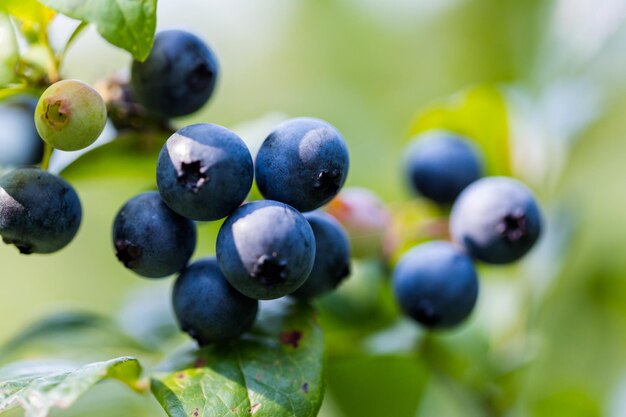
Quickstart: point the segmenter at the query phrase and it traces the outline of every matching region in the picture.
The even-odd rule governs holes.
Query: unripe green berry
[[[35,113],[35,122],[37,130],[42,139],[56,149],[67,151],[73,151],[85,148],[94,142],[99,136],[105,126],[107,114],[105,103],[99,93],[86,83],[76,80],[62,80],[48,87],[39,99]]]

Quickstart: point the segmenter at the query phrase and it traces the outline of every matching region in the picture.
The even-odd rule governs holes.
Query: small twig
[[[50,84],[52,84],[60,80],[60,76],[59,71],[60,62],[50,44],[48,36],[46,31],[43,28],[39,33],[39,40],[41,44],[44,48],[50,60],[50,65],[48,69],[48,76]]]
[[[53,151],[53,147],[46,142],[44,142],[44,151],[42,160],[41,165],[41,169],[44,170],[48,170],[49,168],[50,159]]]

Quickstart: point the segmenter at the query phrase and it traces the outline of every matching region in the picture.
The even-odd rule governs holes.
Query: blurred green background
[[[626,416],[626,139],[626,2],[622,0],[291,0],[236,1],[159,0],[159,28],[185,27],[203,36],[216,51],[222,68],[218,89],[209,105],[191,118],[177,121],[179,125],[203,120],[245,130],[252,124],[261,130],[283,116],[309,115],[326,119],[342,131],[351,151],[351,169],[347,186],[365,186],[376,192],[390,205],[410,200],[401,175],[402,154],[416,113],[476,85],[495,85],[505,98],[512,173],[536,189],[547,214],[547,234],[529,258],[510,268],[481,268],[482,290],[477,311],[468,324],[447,334],[430,336],[398,318],[385,296],[384,279],[367,278],[368,271],[344,293],[369,294],[378,316],[356,312],[349,325],[333,316],[331,309],[322,319],[328,345],[328,390],[321,416],[418,416],[422,417],[489,416]],[[146,161],[123,158],[95,168],[98,174],[71,177],[83,201],[84,220],[77,238],[63,252],[50,256],[20,256],[12,247],[0,246],[0,342],[4,342],[33,321],[57,310],[78,309],[117,315],[129,293],[149,287],[167,303],[168,279],[157,283],[138,278],[117,263],[110,244],[110,227],[115,213],[125,200],[155,184],[149,161],[144,175],[129,179],[126,173],[146,166]],[[64,77],[94,82],[130,65],[130,58],[89,31],[72,48],[62,69]],[[113,383],[105,383],[61,416],[93,415],[97,403],[105,416],[164,416],[152,399],[137,397]],[[204,226],[196,257],[213,253],[215,226]],[[488,130],[493,120],[469,117],[477,131]],[[59,20],[52,29],[64,34],[71,23]],[[370,293],[382,289],[381,301]]]

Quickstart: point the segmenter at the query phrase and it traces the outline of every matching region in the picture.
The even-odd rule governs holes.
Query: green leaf
[[[4,13],[0,13],[0,45],[3,45],[0,49],[0,85],[6,85],[15,79],[15,70],[19,57],[19,52],[15,33],[11,22],[8,16]]]
[[[37,86],[32,86],[25,84],[21,84],[15,83],[13,84],[9,84],[0,89],[0,102],[7,100],[15,96],[30,96],[34,98],[38,98],[43,92],[45,88]]]
[[[55,12],[37,0],[0,0],[0,10],[7,13],[17,19],[23,24],[27,26],[27,29],[43,30],[55,16]]]
[[[72,360],[91,361],[106,357],[118,356],[131,354],[149,357],[152,352],[149,348],[141,344],[125,334],[108,318],[91,313],[75,312],[62,312],[50,316],[29,326],[0,348],[0,364],[27,358],[30,359],[54,357],[58,359],[63,358]]]
[[[58,362],[51,367],[42,366],[39,362],[32,365],[30,374],[24,364],[18,364],[11,369],[20,369],[19,375],[0,381],[0,412],[19,406],[25,410],[25,417],[46,417],[53,407],[62,408],[67,408],[95,384],[105,379],[116,379],[137,390],[139,389],[138,379],[141,373],[141,367],[136,359],[128,357],[123,357],[103,362],[99,362],[72,369],[58,370]],[[0,375],[4,374],[0,369]]]
[[[410,137],[432,129],[444,129],[468,136],[481,148],[486,160],[487,171],[489,175],[510,175],[509,129],[506,100],[500,90],[493,86],[484,85],[471,88],[442,101],[434,103],[419,112],[410,127]]]
[[[152,391],[170,417],[192,416],[196,417],[225,416],[285,417],[289,416],[308,417],[316,416],[322,402],[324,389],[322,374],[323,340],[321,331],[315,322],[313,310],[308,306],[293,304],[285,305],[279,301],[262,304],[264,313],[258,318],[259,327],[253,332],[230,344],[194,349],[181,353],[164,365],[168,372],[158,374],[152,378]]]
[[[81,22],[74,30],[68,39],[63,49],[63,55],[66,55],[68,51],[73,44],[80,36],[84,30],[88,27],[88,23],[84,22]]]
[[[49,317],[28,327],[0,348],[0,358],[11,352],[21,348],[26,345],[36,343],[37,338],[48,339],[58,333],[61,333],[66,336],[76,331],[81,331],[85,329],[101,326],[105,319],[94,314],[78,312],[56,314]]]
[[[532,415],[535,417],[598,417],[605,415],[602,409],[601,400],[589,390],[582,387],[568,387],[557,389],[553,392],[546,393],[544,397],[532,404]]]
[[[27,87],[26,85],[17,84],[15,85],[10,85],[0,89],[0,101],[3,101],[13,96],[23,94],[38,95],[38,90]]]
[[[135,59],[144,60],[148,55],[152,47],[156,26],[157,0],[96,0],[86,1],[64,0],[41,0],[48,6],[68,16],[85,22],[94,24],[101,35],[112,44],[124,49],[131,53]]]
[[[337,406],[345,416],[371,417],[390,416],[413,416],[419,405],[429,377],[427,369],[416,357],[405,355],[373,356],[358,355],[352,355],[330,358],[328,365],[328,390]]]

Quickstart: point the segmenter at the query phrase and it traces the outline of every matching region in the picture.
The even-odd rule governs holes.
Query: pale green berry
[[[98,138],[105,126],[107,115],[105,103],[99,93],[86,83],[76,80],[62,80],[48,87],[39,99],[35,113],[35,122],[37,130],[42,139],[57,150],[72,151],[82,149],[90,145]]]

